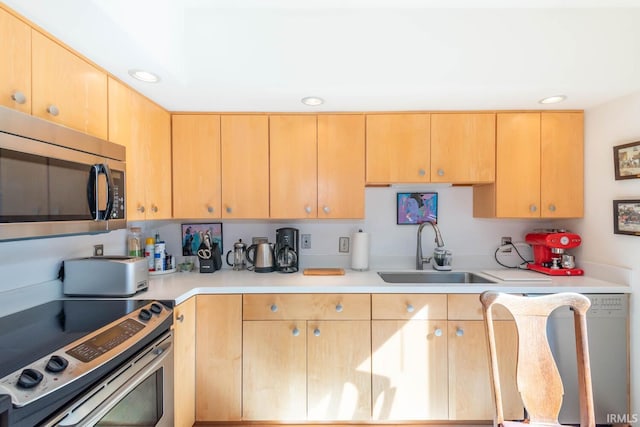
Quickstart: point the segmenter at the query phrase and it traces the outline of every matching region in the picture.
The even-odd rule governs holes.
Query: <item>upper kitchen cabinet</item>
[[[497,113],[496,164],[496,175],[495,184],[474,186],[474,217],[524,218],[570,218],[583,216],[583,112],[523,112],[521,113]]]
[[[221,119],[222,191],[222,218],[235,219],[261,219],[269,217],[269,117],[265,115],[223,115]]]
[[[269,172],[270,186],[270,217],[276,219],[317,218],[317,119],[315,115],[271,115],[269,132],[270,138]]]
[[[432,113],[431,118],[431,167],[430,178],[433,183],[456,183],[465,184],[494,182],[495,176],[495,113]]]
[[[221,218],[220,199],[221,190],[220,177],[221,160],[220,139],[220,115],[173,115],[172,119],[173,211],[173,218]]]
[[[364,115],[319,115],[317,119],[318,155],[317,161],[318,165],[318,205],[317,218],[364,218],[365,156],[365,122]]]
[[[31,29],[28,25],[4,10],[0,8],[0,49],[5,59],[0,62],[0,105],[15,109],[27,113],[31,114]]]
[[[32,48],[32,114],[37,117],[56,122],[106,140],[108,136],[107,113],[107,75],[94,66],[39,32],[31,30]]]
[[[127,178],[127,220],[151,220],[171,218],[172,205],[171,176],[171,118],[169,113],[160,107],[116,80],[109,78],[109,140],[125,146],[127,150],[126,166]]]
[[[366,114],[366,184],[417,183],[425,183],[430,181],[430,114]]]

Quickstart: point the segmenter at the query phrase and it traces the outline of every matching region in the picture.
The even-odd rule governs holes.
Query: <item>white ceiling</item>
[[[354,111],[500,109],[585,109],[640,90],[640,0],[58,0],[3,0],[5,4],[127,83],[171,111]],[[162,76],[159,84],[136,82],[126,73],[131,68],[146,69]],[[537,103],[542,97],[564,93],[568,100],[547,108]],[[322,97],[327,101],[321,107],[305,107],[299,99],[310,95]]]

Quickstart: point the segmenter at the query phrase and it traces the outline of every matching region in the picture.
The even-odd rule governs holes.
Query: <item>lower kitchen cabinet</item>
[[[195,421],[195,382],[196,312],[196,297],[193,297],[174,307],[174,427],[192,427]]]
[[[237,421],[241,419],[241,412],[242,400],[241,392],[242,328],[242,295],[197,295],[196,353],[195,408],[197,421]]]

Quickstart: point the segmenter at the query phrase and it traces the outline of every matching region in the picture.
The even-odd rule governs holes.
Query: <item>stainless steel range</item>
[[[114,425],[173,425],[173,362],[172,309],[159,302],[149,301],[72,299],[54,301],[0,318],[0,402],[10,398],[10,407],[0,415],[0,425],[18,426],[53,425],[67,426]]]

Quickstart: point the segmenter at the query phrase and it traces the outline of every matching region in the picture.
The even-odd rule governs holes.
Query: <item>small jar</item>
[[[132,227],[129,231],[127,238],[127,243],[128,255],[134,257],[144,257],[144,249],[142,245],[142,236],[140,227]]]

